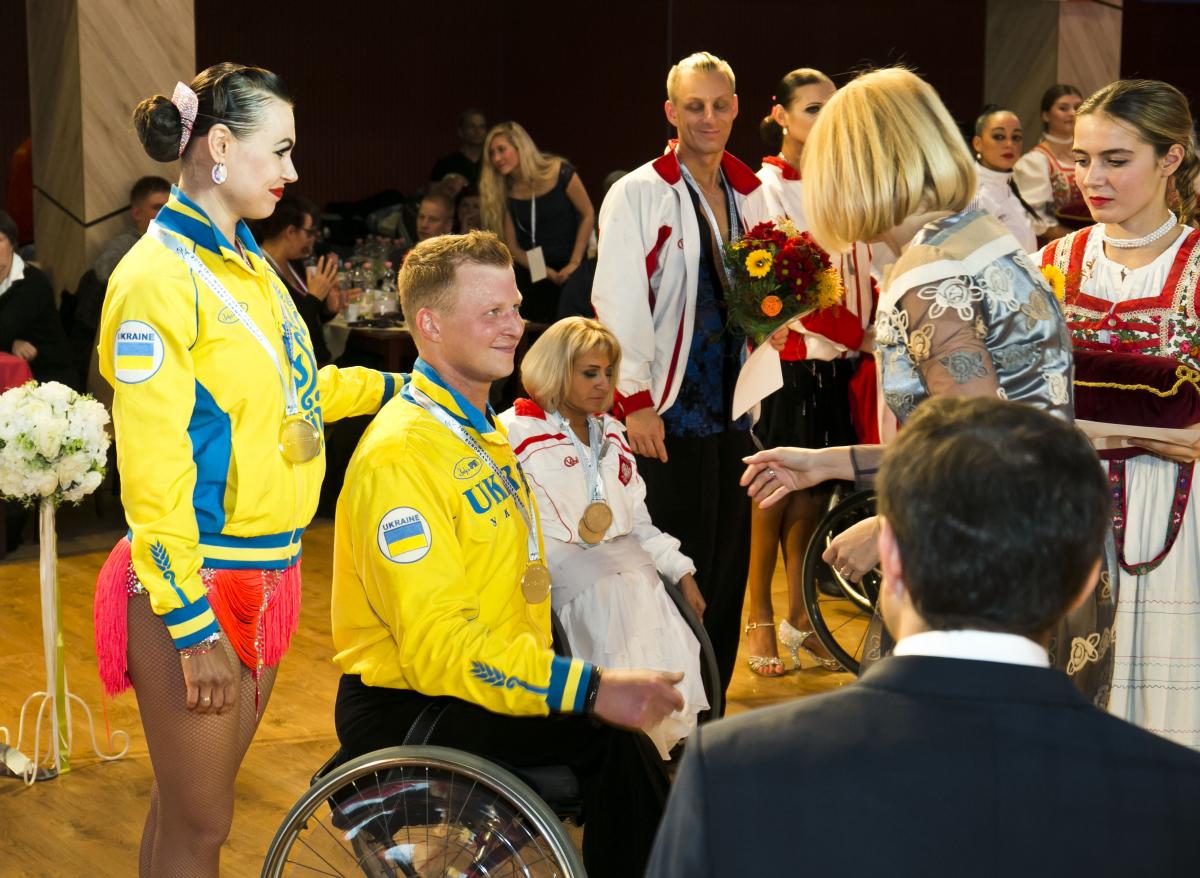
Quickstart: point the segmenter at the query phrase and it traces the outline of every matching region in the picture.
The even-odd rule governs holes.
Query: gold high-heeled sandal
[[[759,656],[749,655],[748,660],[749,669],[756,675],[769,678],[783,676],[786,672],[782,661],[779,657]],[[775,623],[750,622],[745,625],[745,633],[748,637],[751,630],[762,628],[776,628]]]
[[[779,629],[779,640],[790,650],[795,665],[795,669],[800,670],[799,650],[802,650],[823,668],[832,671],[842,670],[842,665],[835,659],[822,657],[804,643],[807,639],[815,633],[811,630],[803,631],[794,627],[785,619],[780,622]]]

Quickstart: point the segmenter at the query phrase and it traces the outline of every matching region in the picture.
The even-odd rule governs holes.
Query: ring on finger
[[[210,705],[212,700],[210,696],[204,696],[200,699],[200,703],[205,706]]]

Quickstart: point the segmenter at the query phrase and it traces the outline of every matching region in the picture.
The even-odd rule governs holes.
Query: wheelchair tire
[[[432,878],[445,875],[479,876],[542,875],[575,878],[586,875],[580,854],[555,814],[530,787],[510,772],[479,756],[433,745],[386,748],[358,757],[318,778],[288,813],[270,844],[261,874],[262,878],[309,874]]]
[[[679,585],[667,581],[665,577],[661,579],[668,594],[700,644],[701,650],[700,663],[703,686],[709,703],[709,709],[700,713],[696,721],[701,724],[711,720],[721,718],[724,714],[724,693],[721,686],[720,675],[714,649],[701,619],[684,597]]]
[[[848,671],[858,674],[860,660],[879,587],[878,575],[873,572],[866,575],[861,583],[850,583],[820,558],[832,539],[852,525],[875,513],[875,494],[870,491],[862,491],[850,495],[825,514],[816,527],[805,554],[803,569],[803,599],[814,633],[830,654]]]

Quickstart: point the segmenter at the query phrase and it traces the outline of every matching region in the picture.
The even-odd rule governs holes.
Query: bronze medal
[[[598,535],[602,538],[612,524],[613,518],[611,509],[605,501],[594,501],[585,508],[581,520],[581,532],[584,528]]]
[[[521,587],[525,600],[531,604],[539,604],[546,600],[550,593],[551,587],[551,575],[545,564],[539,560],[528,564],[521,577]]]
[[[314,459],[321,453],[321,434],[317,427],[299,415],[286,419],[281,427],[279,437],[278,448],[284,458],[294,464],[306,463]]]

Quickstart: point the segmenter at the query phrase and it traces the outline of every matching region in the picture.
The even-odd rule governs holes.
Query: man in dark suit
[[[1096,584],[1111,507],[1104,478],[1091,447],[1073,427],[1030,407],[993,399],[937,398],[924,403],[888,451],[878,480],[882,569],[881,613],[898,642],[895,654],[877,663],[856,683],[838,691],[704,726],[691,738],[656,842],[648,876],[888,875],[913,876],[1200,876],[1200,833],[1194,819],[1200,799],[1200,755],[1092,707],[1060,672],[1049,668],[1045,645],[1056,620],[1086,599]]]

